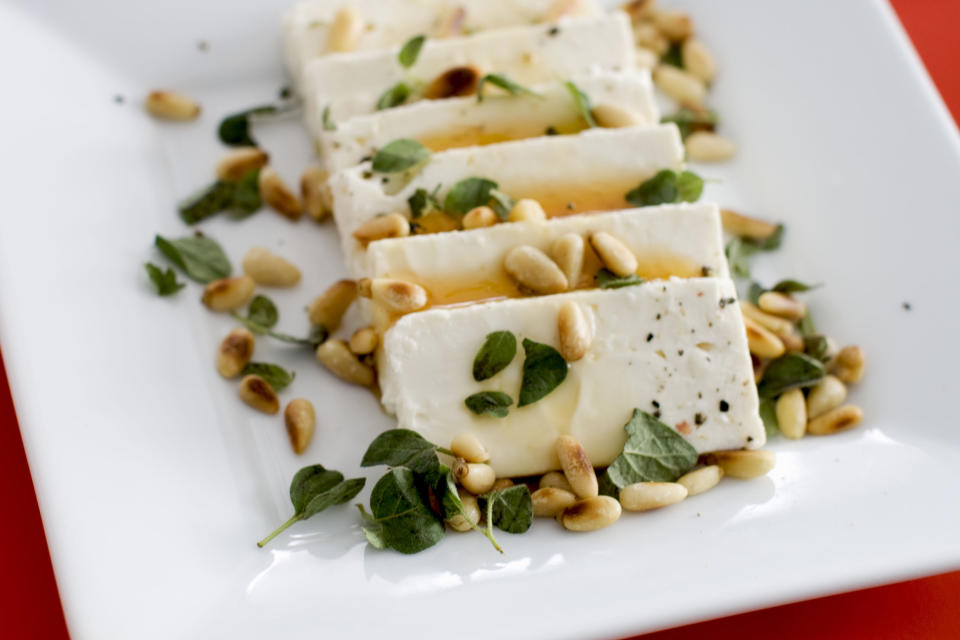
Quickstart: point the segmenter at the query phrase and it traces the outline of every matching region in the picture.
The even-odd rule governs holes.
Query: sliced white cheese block
[[[349,7],[363,24],[353,50],[364,51],[398,47],[415,35],[423,34],[438,39],[511,26],[533,24],[552,20],[561,14],[564,18],[582,16],[599,15],[602,11],[594,0],[349,0],[309,0],[294,4],[283,16],[284,55],[291,75],[298,80],[304,66],[313,59],[333,53],[330,40],[331,27],[340,8]]]
[[[618,129],[592,129],[575,136],[553,136],[445,151],[432,155],[422,169],[405,184],[398,186],[384,176],[372,173],[370,162],[334,174],[329,182],[334,204],[334,215],[351,272],[356,276],[367,275],[364,249],[352,234],[359,226],[379,214],[398,212],[409,216],[408,198],[419,188],[432,193],[438,186],[441,203],[454,183],[469,177],[487,178],[497,182],[501,191],[516,199],[531,198],[538,200],[549,214],[618,210],[628,206],[624,194],[662,169],[679,169],[683,163],[684,149],[676,125],[667,125]]]
[[[560,26],[542,25],[514,27],[483,32],[476,35],[446,40],[427,40],[414,66],[406,70],[397,61],[397,49],[362,52],[319,58],[309,63],[304,70],[302,91],[308,127],[315,133],[322,130],[322,121],[316,117],[329,107],[329,117],[336,123],[358,115],[375,112],[379,96],[402,81],[410,85],[420,82],[427,83],[451,68],[472,65],[482,73],[503,73],[515,82],[528,86],[557,79],[566,79],[595,69],[624,70],[634,68],[634,47],[628,19],[623,13],[566,21]]]
[[[511,477],[535,474],[559,468],[554,446],[557,436],[568,433],[580,440],[594,466],[608,465],[621,451],[626,438],[623,428],[635,407],[655,415],[682,434],[700,452],[763,446],[765,438],[744,327],[733,284],[729,279],[699,278],[653,282],[615,290],[590,290],[550,296],[508,300],[452,309],[434,309],[402,317],[384,336],[384,357],[379,373],[384,407],[396,415],[400,427],[414,429],[431,441],[445,447],[461,432],[473,432],[490,452],[490,463],[500,477]],[[557,310],[568,300],[579,305],[591,327],[592,341],[585,357],[570,364],[566,379],[545,397],[520,409],[515,406],[522,380],[523,338],[557,347]],[[476,383],[472,375],[472,362],[488,333],[509,330],[518,337],[518,353],[510,365],[491,379]],[[502,419],[475,415],[463,404],[466,397],[483,390],[503,391],[515,399],[508,416]]]

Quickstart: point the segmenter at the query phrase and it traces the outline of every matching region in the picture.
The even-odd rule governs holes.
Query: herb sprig
[[[477,95],[477,101],[482,102],[485,97],[484,88],[488,84],[498,87],[513,96],[522,95],[528,95],[538,97],[542,97],[542,95],[522,85],[513,81],[503,74],[491,73],[483,76],[478,82],[476,91]]]
[[[151,263],[146,263],[144,266],[153,285],[156,291],[159,296],[168,296],[174,294],[187,285],[184,283],[177,281],[176,274],[170,267],[164,271],[159,267]]]
[[[690,171],[685,171],[678,173],[669,169],[664,169],[626,194],[626,200],[634,206],[638,207],[681,202],[696,202],[702,194],[704,182],[703,178]]]

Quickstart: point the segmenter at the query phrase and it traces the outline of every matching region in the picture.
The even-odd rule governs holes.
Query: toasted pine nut
[[[634,51],[636,67],[640,69],[651,70],[659,63],[660,56],[650,49],[638,45]]]
[[[706,88],[702,80],[696,76],[671,65],[660,64],[654,69],[653,76],[656,85],[671,98],[682,105],[693,107],[702,107],[706,92]]]
[[[651,18],[654,24],[667,38],[673,41],[683,41],[690,37],[693,33],[693,24],[691,18],[687,14],[680,11],[656,9],[652,12]]]
[[[649,124],[648,120],[641,114],[631,109],[626,108],[620,105],[602,103],[593,107],[592,114],[595,120],[600,127],[609,128],[621,128],[635,126],[645,125]]]
[[[301,272],[294,264],[262,247],[254,247],[247,252],[243,260],[243,270],[248,275],[259,285],[281,287],[289,287],[298,283],[301,278]]]
[[[266,380],[257,375],[251,374],[242,378],[238,390],[240,398],[249,406],[264,413],[271,414],[276,414],[279,410],[279,401],[275,391]]]
[[[240,147],[229,152],[217,163],[216,174],[218,179],[226,181],[240,181],[251,171],[264,167],[269,159],[269,154],[256,147]]]
[[[531,221],[538,222],[546,220],[547,216],[539,202],[535,200],[526,198],[522,198],[516,202],[514,206],[509,213],[508,221],[513,222],[527,222]]]
[[[626,277],[636,273],[638,266],[637,259],[630,249],[621,241],[607,232],[599,231],[591,234],[589,238],[591,246],[597,254],[604,266],[619,277]]]
[[[785,353],[785,347],[781,339],[748,316],[744,316],[743,320],[745,325],[749,349],[751,353],[761,358],[777,358]]]
[[[314,407],[309,400],[302,398],[297,398],[290,401],[284,411],[284,421],[291,445],[295,453],[300,454],[307,448],[314,434],[316,420]]]
[[[580,15],[586,10],[586,0],[556,0],[544,17],[544,22],[554,22],[561,18],[566,17]]]
[[[276,171],[268,167],[261,170],[259,176],[259,186],[261,197],[266,204],[289,219],[294,220],[298,219],[302,212],[301,204],[296,194],[289,188]]]
[[[584,262],[585,244],[583,237],[575,233],[567,233],[554,240],[550,251],[551,256],[566,277],[570,287],[575,287],[580,278]]]
[[[308,309],[308,315],[310,323],[315,326],[322,326],[331,332],[336,331],[340,326],[344,313],[357,297],[357,282],[345,279],[337,281],[311,303]]]
[[[372,278],[363,278],[357,281],[357,292],[359,296],[368,299],[372,297]]]
[[[796,331],[792,330],[781,334],[776,334],[778,338],[782,341],[787,352],[802,352],[804,349],[804,341]]]
[[[421,309],[427,305],[427,291],[419,285],[401,280],[382,278],[375,278],[370,281],[370,296],[372,300],[391,312],[396,313],[407,313]]]
[[[863,413],[860,407],[853,405],[845,405],[831,410],[809,421],[807,427],[807,431],[813,435],[827,435],[836,433],[850,429],[858,425],[861,421],[863,417]]]
[[[657,61],[669,48],[670,44],[668,39],[650,22],[643,21],[635,24],[633,28],[635,41],[638,46],[644,49],[652,51],[657,57]]]
[[[559,517],[563,526],[568,530],[582,532],[593,531],[613,524],[621,515],[621,504],[613,498],[604,495],[586,498],[565,509]]]
[[[655,0],[633,0],[623,5],[621,9],[627,13],[634,22],[648,19],[652,16]]]
[[[619,491],[619,500],[623,508],[630,511],[646,511],[659,508],[677,503],[686,498],[688,491],[683,484],[669,482],[639,482],[625,487]]]
[[[576,503],[577,499],[575,495],[571,492],[563,489],[551,487],[544,487],[536,490],[531,494],[534,516],[539,517],[555,517],[566,509]]]
[[[362,386],[371,386],[374,381],[374,371],[371,366],[359,360],[349,349],[346,343],[341,340],[329,339],[317,347],[315,357],[332,372],[343,380]]]
[[[685,144],[688,160],[703,162],[718,162],[727,160],[733,157],[737,151],[734,143],[728,139],[708,131],[695,131],[686,138]]]
[[[489,453],[477,436],[469,432],[464,432],[457,435],[451,443],[450,450],[458,457],[462,458],[466,461],[475,463],[486,462],[489,458]]]
[[[145,101],[145,109],[154,117],[167,120],[188,121],[196,119],[201,113],[200,105],[185,95],[173,91],[163,90],[156,90],[149,93]]]
[[[764,240],[772,236],[777,231],[777,225],[759,219],[746,216],[728,209],[721,209],[721,215],[722,223],[724,230],[734,235],[742,237],[760,240]]]
[[[806,313],[806,307],[804,303],[788,295],[774,291],[767,291],[759,296],[758,305],[761,310],[767,313],[789,319],[797,320],[803,317]]]
[[[806,429],[808,416],[803,391],[797,387],[782,393],[776,402],[775,411],[781,433],[786,437],[792,439],[798,439],[804,436]]]
[[[454,530],[460,532],[464,532],[472,529],[480,520],[481,512],[476,497],[460,487],[458,494],[463,505],[463,510],[465,514],[456,514],[446,522]]]
[[[471,65],[462,66],[452,67],[438,76],[430,83],[425,91],[424,97],[431,100],[476,94],[478,82],[482,74],[477,68]]]
[[[337,12],[329,29],[327,47],[328,51],[338,53],[355,51],[362,36],[365,24],[362,15],[354,8],[348,5],[344,5]]]
[[[717,67],[715,58],[702,42],[694,38],[690,38],[685,41],[682,47],[682,56],[684,68],[707,83],[711,82],[715,76]]]
[[[846,383],[857,383],[862,379],[865,363],[865,355],[863,349],[858,346],[852,345],[843,347],[831,362],[836,376],[842,381]]]
[[[560,435],[556,442],[556,452],[559,459],[565,476],[577,496],[583,498],[590,498],[598,495],[598,483],[595,471],[582,445],[573,437],[569,435]]]
[[[357,355],[367,355],[373,353],[377,348],[379,341],[379,336],[375,330],[371,327],[365,327],[359,329],[353,333],[349,341],[349,347],[352,352]]]
[[[234,329],[224,338],[219,347],[216,362],[218,372],[225,378],[232,378],[238,375],[250,360],[254,351],[255,341],[253,333],[245,327],[239,327]]]
[[[558,314],[559,351],[567,362],[574,362],[583,358],[590,346],[592,340],[591,329],[579,305],[572,301],[566,301],[561,305]]]
[[[723,471],[723,475],[741,479],[752,479],[767,474],[775,465],[776,457],[773,451],[759,449],[757,450],[734,450],[713,452],[704,456],[704,461],[709,464],[717,464]]]
[[[321,167],[310,167],[302,173],[300,185],[302,201],[307,214],[318,222],[323,221],[332,213],[332,196],[328,184],[329,172]]]
[[[402,215],[398,213],[391,213],[372,218],[361,225],[353,233],[353,237],[365,245],[370,242],[387,238],[405,237],[410,234],[410,225],[408,220]]]
[[[557,265],[543,251],[528,245],[521,245],[510,250],[505,257],[504,264],[505,270],[520,286],[540,294],[549,294],[562,292],[568,288],[567,278]]]
[[[206,285],[202,298],[202,302],[213,311],[229,311],[239,309],[250,301],[254,295],[255,281],[248,276],[240,276],[223,278],[212,281]]]
[[[540,479],[539,484],[539,488],[555,488],[562,489],[571,493],[575,492],[563,473],[559,471],[552,471],[543,475]]]
[[[744,316],[750,318],[760,325],[777,335],[792,333],[795,329],[792,322],[783,318],[766,313],[762,311],[756,306],[749,302],[741,300],[739,303]]]
[[[491,489],[491,491],[499,491],[514,486],[513,480],[509,478],[498,478]]]
[[[687,488],[688,492],[688,498],[704,492],[714,487],[718,484],[724,473],[722,468],[716,465],[711,465],[687,473],[679,478],[677,482]]]
[[[827,375],[818,383],[810,388],[806,401],[807,417],[811,419],[816,418],[823,414],[840,406],[845,401],[847,394],[847,388],[840,379],[832,375]]]
[[[496,476],[492,467],[483,463],[468,463],[461,459],[457,459],[454,463],[452,470],[454,477],[459,484],[472,494],[477,495],[481,495],[490,491],[496,482]]]
[[[462,225],[463,229],[467,230],[487,227],[495,225],[499,220],[498,216],[490,207],[484,206],[478,206],[466,213],[462,220]]]

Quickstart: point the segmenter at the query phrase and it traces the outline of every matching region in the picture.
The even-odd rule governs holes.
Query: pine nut
[[[252,357],[255,344],[255,339],[253,333],[243,326],[234,329],[224,338],[219,347],[216,362],[218,372],[225,378],[232,378],[240,374],[243,369]]]
[[[600,127],[609,128],[622,128],[635,126],[648,125],[649,123],[646,118],[637,112],[619,105],[607,104],[598,104],[592,108],[592,114],[595,120]]]
[[[677,482],[687,488],[688,492],[688,498],[704,492],[716,486],[719,482],[723,475],[723,469],[716,465],[711,465],[687,473],[679,478]]]
[[[284,182],[277,172],[268,167],[261,170],[259,176],[259,186],[261,197],[266,204],[289,219],[294,220],[298,219],[302,212],[301,204],[297,196]]]
[[[655,0],[633,0],[620,7],[630,16],[631,20],[635,22],[648,19],[652,16]]]
[[[489,459],[489,453],[477,436],[469,432],[464,432],[457,435],[451,443],[450,448],[454,455],[463,459],[468,462],[472,462],[476,463],[485,462]]]
[[[571,493],[575,492],[563,473],[559,471],[552,471],[543,475],[540,479],[539,484],[539,488],[553,488],[562,489]]]
[[[406,217],[398,213],[392,213],[372,218],[361,225],[354,231],[353,237],[365,245],[373,241],[389,238],[405,237],[410,234],[410,225]]]
[[[858,383],[862,378],[865,365],[865,354],[861,347],[853,345],[843,347],[832,362],[835,375],[842,381],[846,383]]]
[[[612,524],[621,516],[621,507],[619,502],[613,498],[604,495],[584,499],[565,509],[560,516],[561,523],[567,530],[582,532],[594,531]]]
[[[806,431],[808,416],[803,391],[797,388],[786,391],[776,400],[775,411],[781,434],[790,439],[798,439],[803,437]]]
[[[572,301],[566,301],[561,306],[558,313],[559,351],[567,362],[574,362],[584,357],[588,350],[592,340],[591,329],[579,305]]]
[[[758,324],[775,334],[779,335],[792,333],[795,329],[793,323],[788,320],[764,312],[751,303],[743,300],[739,302],[743,315],[750,318]]]
[[[682,56],[684,68],[694,75],[698,77],[706,83],[710,83],[715,78],[717,65],[715,59],[712,54],[702,42],[694,38],[690,38],[683,43],[682,50]]]
[[[829,435],[850,429],[858,425],[861,421],[863,417],[863,413],[860,407],[853,405],[845,405],[831,410],[809,421],[807,427],[807,431],[813,435]]]
[[[256,147],[241,147],[231,151],[218,162],[216,169],[217,179],[235,182],[241,180],[251,171],[264,167],[269,159],[269,154]]]
[[[416,284],[400,280],[385,278],[375,278],[370,281],[370,298],[378,304],[393,313],[407,313],[421,309],[426,306],[428,300],[426,290],[422,287]]]
[[[619,500],[623,508],[629,511],[648,511],[677,503],[685,499],[688,492],[686,487],[678,483],[666,482],[639,482],[625,487],[619,491]]]
[[[508,221],[513,222],[539,222],[547,220],[547,216],[539,202],[532,199],[524,198],[517,201],[509,213]]]
[[[499,220],[497,215],[490,207],[484,206],[480,206],[472,209],[463,216],[462,223],[463,229],[467,230],[487,227],[495,225]]]
[[[291,445],[295,453],[300,454],[307,448],[314,434],[316,420],[314,407],[309,400],[302,398],[297,398],[290,401],[284,411],[284,421]]]
[[[745,325],[749,349],[751,353],[761,358],[777,358],[785,353],[785,347],[782,341],[774,334],[754,321],[751,317],[744,316],[743,320]]]
[[[241,381],[238,390],[240,398],[249,406],[264,413],[271,414],[276,414],[279,410],[279,401],[275,391],[266,380],[257,375],[251,374],[244,377]]]
[[[718,162],[727,160],[733,157],[737,151],[734,143],[728,139],[708,131],[695,131],[688,136],[685,142],[687,157],[690,161],[705,162]]]
[[[363,278],[357,281],[357,292],[359,296],[368,299],[372,297],[372,278]]]
[[[507,488],[514,486],[513,480],[509,478],[498,478],[491,489],[491,491],[500,491]]]
[[[375,330],[371,327],[365,327],[359,329],[353,333],[349,341],[349,347],[352,352],[357,355],[367,355],[373,353],[376,349],[379,343],[379,336]]]
[[[567,480],[577,496],[583,498],[590,498],[598,495],[598,481],[593,467],[582,445],[573,437],[569,435],[561,435],[556,442],[556,452]]]
[[[154,117],[167,120],[184,121],[195,120],[201,113],[200,105],[185,95],[173,91],[163,90],[150,91],[145,101],[145,109]]]
[[[294,264],[262,247],[254,247],[247,252],[243,260],[243,271],[259,285],[281,287],[289,287],[298,283],[301,278],[301,272]]]
[[[619,277],[626,277],[636,273],[638,266],[638,261],[630,249],[617,238],[606,232],[600,231],[591,234],[589,239],[591,246],[598,256],[605,267]]]
[[[702,80],[691,74],[671,65],[661,64],[654,69],[653,76],[655,84],[668,96],[680,104],[690,107],[701,107],[705,98],[706,90]]]
[[[330,332],[336,331],[340,326],[344,313],[357,297],[357,282],[345,279],[337,281],[311,303],[308,309],[309,322],[314,326],[323,326]]]
[[[669,48],[670,44],[668,39],[650,22],[640,22],[635,24],[633,29],[635,41],[638,46],[651,51],[657,56],[657,61]]]
[[[307,214],[316,221],[320,222],[327,218],[332,212],[332,195],[328,186],[329,172],[321,167],[310,167],[302,173],[300,185],[302,201]]]
[[[585,244],[583,237],[575,233],[567,233],[554,240],[551,249],[551,256],[566,277],[570,287],[575,288],[580,279],[584,262]]]
[[[446,522],[452,529],[459,532],[463,532],[471,530],[480,521],[481,513],[478,502],[476,497],[460,487],[458,494],[463,505],[463,510],[465,514],[456,514]]]
[[[328,51],[338,53],[355,51],[364,32],[364,21],[362,16],[355,8],[345,5],[338,10],[329,29],[327,47]]]
[[[577,498],[572,492],[562,489],[551,487],[547,487],[538,489],[531,494],[534,516],[539,517],[555,517],[577,502]]]
[[[568,288],[567,278],[560,269],[543,251],[528,245],[521,245],[510,250],[505,257],[504,266],[508,274],[521,286],[535,293],[544,294],[560,293]]]
[[[349,349],[346,343],[341,340],[329,339],[316,348],[316,358],[334,374],[344,380],[362,386],[371,386],[374,381],[374,371],[371,366],[359,360]]]
[[[741,237],[759,240],[765,240],[772,236],[777,230],[777,225],[759,219],[746,216],[728,209],[721,209],[721,215],[722,223],[724,230],[734,235]]]
[[[651,70],[659,63],[660,56],[650,49],[638,45],[634,52],[635,56],[635,66],[640,69]]]
[[[713,452],[704,456],[704,462],[717,465],[723,470],[723,476],[728,476],[740,479],[753,479],[767,474],[775,466],[776,458],[774,451],[764,450],[731,450]]]
[[[580,15],[584,13],[587,7],[586,0],[556,0],[552,6],[544,16],[544,22],[554,22],[564,17]]]
[[[802,337],[795,331],[791,331],[780,334],[776,334],[778,338],[782,341],[787,352],[802,352],[804,349],[804,342]]]
[[[471,65],[452,67],[438,76],[430,83],[425,91],[424,98],[432,100],[471,95],[476,93],[478,82],[482,75],[477,68]]]
[[[656,9],[652,12],[651,17],[654,25],[669,39],[673,41],[683,41],[690,37],[693,33],[693,24],[691,18],[687,14],[680,11]]]
[[[452,469],[454,477],[458,483],[471,493],[475,495],[481,495],[490,491],[496,482],[496,476],[492,467],[483,463],[469,463],[461,459],[457,459],[454,464]]]
[[[832,375],[827,375],[809,390],[806,402],[807,416],[810,419],[816,418],[842,405],[847,396],[847,388],[840,379]]]
[[[770,314],[789,319],[798,320],[806,315],[806,307],[804,303],[780,292],[772,291],[767,291],[760,295],[758,299],[758,305],[761,310]]]
[[[201,301],[210,309],[214,311],[229,311],[239,309],[248,303],[254,295],[255,283],[248,275],[223,278],[212,281],[206,285]]]

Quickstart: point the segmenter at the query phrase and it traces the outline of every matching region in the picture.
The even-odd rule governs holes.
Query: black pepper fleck
[[[660,408],[660,405],[658,401],[654,400],[653,400],[651,404],[656,408]]]
[[[701,269],[701,275],[704,277],[708,277],[712,275],[713,274],[713,270],[711,267],[707,266],[702,266]]]
[[[646,338],[646,341],[649,342],[654,338],[654,334],[649,332]]]
[[[752,436],[748,436],[747,438],[747,442],[751,442],[753,441],[753,437]]]
[[[280,98],[285,100],[292,97],[292,91],[289,86],[284,86],[279,89],[278,94]]]
[[[360,164],[370,161],[372,161],[373,157],[372,155],[366,155],[360,159]]]
[[[702,425],[706,420],[706,418],[703,414],[699,412],[695,414],[694,419],[695,424],[698,426]]]
[[[576,206],[575,203],[571,202],[569,202],[566,204],[566,208],[571,211],[575,210]]]
[[[656,418],[660,418],[661,416],[661,411],[658,409],[654,411],[652,415]]]
[[[912,307],[911,303],[904,301],[902,304],[903,309],[907,311],[911,311]]]
[[[678,351],[678,356],[682,356],[684,355],[684,351],[685,350],[681,349],[679,350]]]
[[[548,126],[545,132],[545,135],[550,136],[558,135],[558,131],[555,127],[551,125],[552,126]]]
[[[719,404],[719,410],[722,412],[727,412],[729,409],[729,405],[725,400],[721,400]]]
[[[553,26],[548,30],[547,34],[550,36],[555,36],[559,34],[560,30],[561,29],[557,26]]]
[[[658,313],[656,316],[656,320],[660,320],[662,316],[662,314]]]
[[[372,178],[374,174],[373,173],[372,171],[367,170],[362,173],[363,180],[364,179],[368,179]]]

